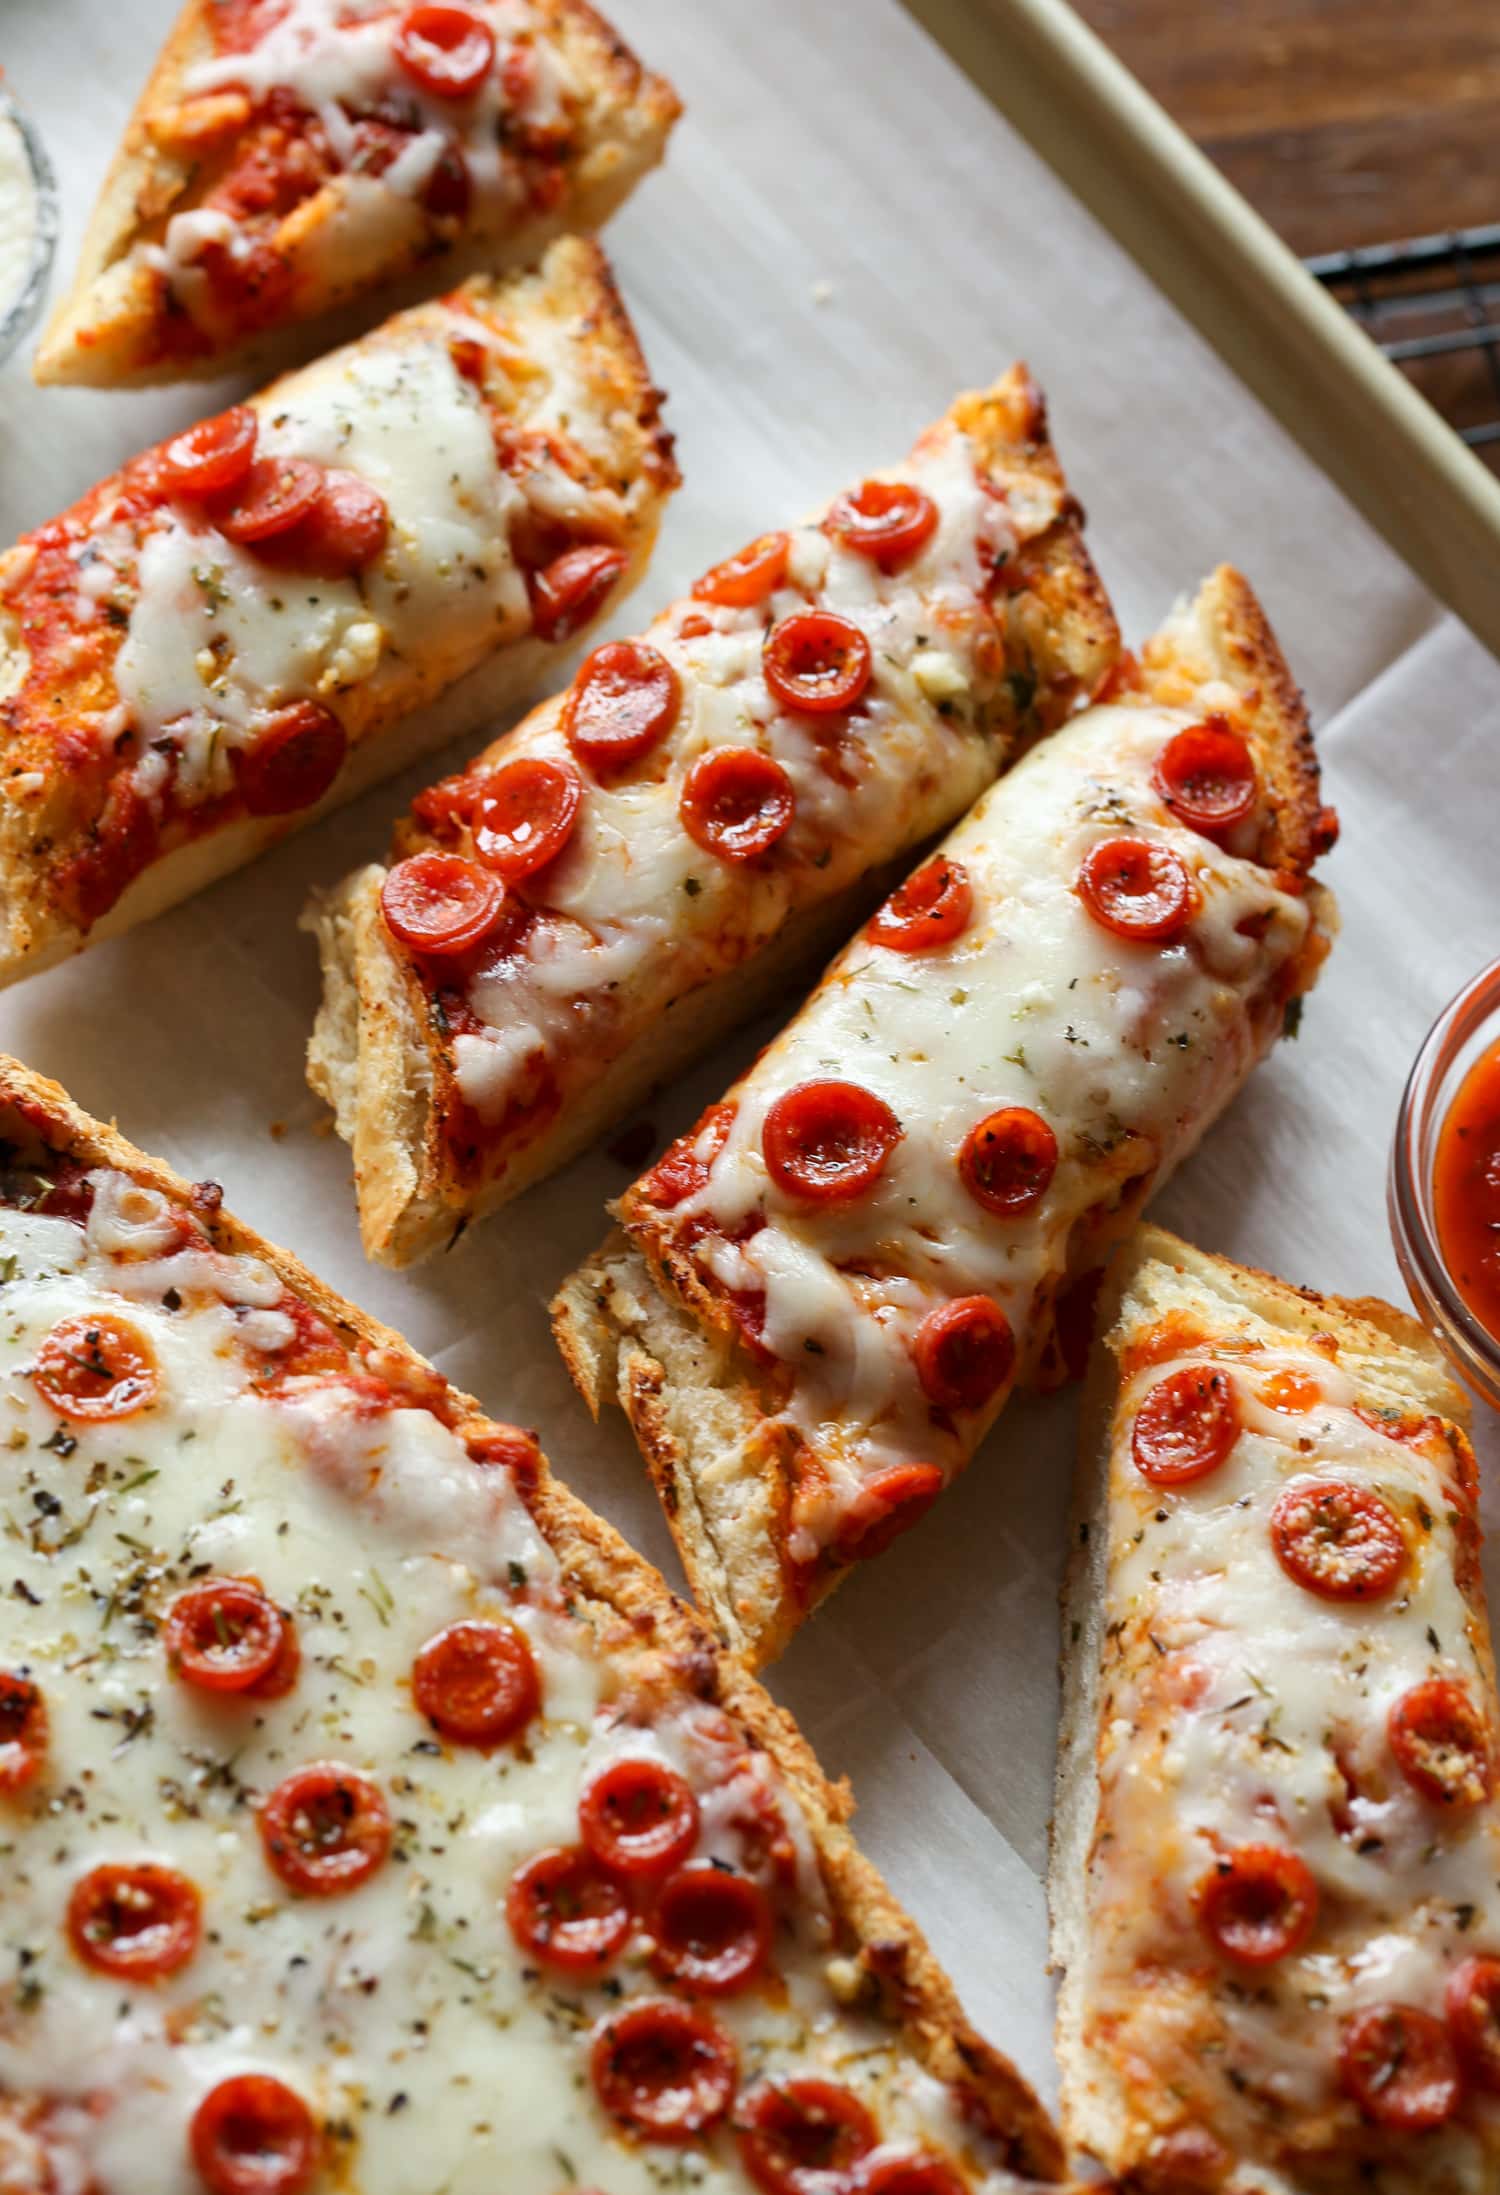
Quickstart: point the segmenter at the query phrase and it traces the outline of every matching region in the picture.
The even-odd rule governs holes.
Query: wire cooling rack
[[[1383,245],[1363,247],[1309,258],[1305,264],[1493,469],[1500,473],[1500,222]]]

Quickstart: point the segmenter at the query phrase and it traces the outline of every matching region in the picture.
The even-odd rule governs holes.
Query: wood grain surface
[[[1500,4],[1495,0],[1073,0],[1081,13],[1300,255],[1500,220]]]
[[[1294,250],[1308,256],[1500,222],[1500,0],[1072,0],[1075,7]],[[1450,422],[1469,429],[1500,421],[1500,348],[1407,363],[1408,374]],[[1484,286],[1481,304],[1450,292],[1428,305],[1415,297],[1381,321],[1383,336],[1410,337],[1500,320],[1499,256],[1472,269]],[[1487,441],[1479,454],[1500,471],[1500,441]]]

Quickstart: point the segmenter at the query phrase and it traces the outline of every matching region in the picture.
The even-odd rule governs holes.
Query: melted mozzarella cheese
[[[1394,1440],[1355,1415],[1353,1382],[1323,1356],[1272,1343],[1218,1365],[1239,1402],[1243,1431],[1226,1461],[1201,1481],[1171,1489],[1152,1488],[1134,1467],[1129,1441],[1135,1412],[1153,1385],[1203,1356],[1152,1365],[1122,1391],[1111,1468],[1106,1632],[1108,1708],[1100,1733],[1100,1792],[1080,1993],[1114,2060],[1211,2098],[1209,2123],[1248,2158],[1234,2188],[1290,2190],[1301,2180],[1262,2174],[1252,2162],[1337,2106],[1337,2024],[1347,2014],[1391,1999],[1442,2016],[1444,1979],[1459,1959],[1500,1942],[1500,1818],[1493,1804],[1444,1810],[1421,1797],[1399,1772],[1386,1739],[1388,1713],[1403,1693],[1432,1676],[1459,1680],[1480,1703],[1491,1698],[1482,1620],[1462,1593],[1452,1457],[1440,1432]],[[1338,1479],[1378,1492],[1401,1519],[1410,1554],[1393,1592],[1367,1602],[1326,1600],[1289,1577],[1271,1547],[1269,1512],[1287,1485]],[[1319,1916],[1307,1946],[1248,1977],[1206,1953],[1194,1901],[1221,1851],[1264,1842],[1289,1845],[1310,1867],[1319,1890]],[[1474,2109],[1489,2133],[1447,2129],[1413,2186],[1489,2187],[1500,2159],[1500,2115],[1480,2099]],[[1313,1372],[1323,1399],[1302,1410],[1269,1409],[1258,1394],[1276,1371]],[[1140,1976],[1169,1973],[1180,2014],[1158,2022]]]
[[[572,840],[546,873],[547,918],[525,952],[487,968],[471,985],[467,1003],[483,1023],[506,1034],[512,1077],[460,1063],[462,1092],[491,1123],[522,1100],[539,1050],[559,1072],[622,1050],[680,996],[753,955],[800,908],[833,896],[936,830],[991,782],[1002,756],[1004,669],[984,596],[986,552],[998,560],[1015,549],[1016,533],[1009,509],[981,486],[970,439],[951,427],[927,437],[911,464],[889,477],[912,480],[937,504],[939,524],[921,553],[893,574],[809,524],[793,533],[787,585],[770,599],[771,622],[808,608],[808,597],[857,625],[870,641],[874,676],[847,737],[830,737],[810,718],[782,711],[762,676],[766,606],[737,610],[684,601],[671,608],[644,636],[674,666],[682,696],[679,720],[648,773],[590,785]],[[751,745],[775,757],[792,781],[796,815],[772,863],[733,864],[704,851],[685,832],[680,811],[686,773],[711,750]],[[569,759],[556,708],[523,725],[506,752]],[[920,673],[939,636],[947,669],[940,708]]]
[[[54,2187],[106,2187],[111,2195],[198,2195],[185,2129],[203,2095],[232,2074],[262,2071],[299,2092],[334,2136],[337,2184],[355,2195],[555,2195],[563,2183],[648,2195],[681,2169],[704,2195],[745,2195],[748,2184],[727,2131],[682,2150],[626,2141],[595,2101],[586,2066],[595,2025],[625,1998],[662,1991],[638,1952],[598,1983],[536,1973],[510,1937],[502,1902],[513,1869],[543,1846],[576,1842],[580,1790],[598,1769],[628,1752],[667,1760],[700,1793],[706,1854],[743,1862],[738,1797],[779,1807],[797,1855],[799,1897],[774,1946],[784,1984],[714,2005],[740,2049],[743,2076],[812,2070],[856,2086],[891,2144],[925,2141],[968,2161],[972,2188],[1003,2190],[950,2097],[878,2022],[841,2010],[826,1975],[831,1937],[811,1840],[795,1801],[763,1756],[747,1756],[723,1716],[653,1675],[649,1724],[626,1710],[629,1666],[607,1660],[588,1621],[559,1590],[558,1564],[503,1470],[478,1468],[439,1420],[419,1408],[376,1409],[333,1375],[292,1377],[270,1393],[253,1383],[246,1349],[273,1350],[293,1332],[275,1276],[261,1262],[188,1245],[155,1194],[101,1172],[87,1231],[63,1219],[0,1211],[0,1516],[5,1544],[0,1666],[28,1672],[41,1687],[50,1724],[48,1769],[33,1790],[5,1800],[6,1892],[0,1914],[0,2095],[47,2100]],[[345,1762],[377,1780],[396,1826],[393,1856],[357,1891],[299,1901],[265,1864],[255,1807],[292,1768],[320,1758]],[[168,1673],[158,1626],[184,1581],[209,1574],[251,1576],[295,1615],[302,1663],[293,1692],[274,1703],[199,1691]],[[409,1672],[423,1642],[459,1617],[494,1617],[524,1629],[543,1679],[543,1710],[520,1743],[488,1753],[440,1743],[412,1704]],[[91,1972],[70,1953],[62,1923],[71,1886],[93,1865],[149,1859],[188,1874],[203,1898],[204,1936],[190,1963],[165,1981],[135,1986]],[[59,1419],[31,1377],[38,1344],[59,1320],[100,1313],[126,1319],[148,1340],[161,1372],[157,1399],[132,1417],[91,1425]],[[0,2186],[9,2162],[29,2138],[0,2125]]]
[[[808,1003],[731,1094],[736,1117],[703,1191],[676,1207],[668,1231],[705,1219],[727,1235],[761,1212],[766,1223],[740,1246],[738,1288],[764,1291],[766,1343],[797,1371],[785,1418],[829,1468],[822,1488],[797,1509],[797,1556],[809,1559],[835,1530],[860,1482],[874,1470],[920,1458],[952,1471],[968,1459],[995,1410],[955,1422],[931,1411],[915,1374],[911,1340],[924,1313],[951,1297],[985,1293],[1003,1308],[1016,1335],[1020,1373],[1033,1369],[1078,1220],[1148,1169],[1161,1181],[1237,1087],[1272,1034],[1254,1018],[1269,982],[1305,942],[1308,905],[1278,889],[1267,872],[1175,824],[1151,786],[1155,758],[1189,713],[1142,706],[1103,706],[1088,711],[1028,756],[943,843],[973,886],[974,912],[963,934],[943,949],[906,955],[863,936],[848,948]],[[796,1084],[828,1078],[853,1080],[885,1101],[903,1131],[875,1188],[845,1203],[811,1204],[790,1199],[772,1183],[761,1150],[767,1109]],[[1089,846],[1124,832],[1173,846],[1196,875],[1203,903],[1186,936],[1169,946],[1122,941],[1092,919],[1073,887]],[[1057,1134],[1060,1162],[1044,1198],[1022,1218],[995,1218],[968,1194],[956,1162],[968,1132],[992,1112],[1013,1105],[1037,1111]],[[1240,923],[1267,915],[1263,938],[1240,935]]]
[[[474,93],[458,101],[436,96],[406,73],[392,48],[401,15],[379,0],[292,0],[250,52],[223,55],[194,64],[183,81],[188,98],[235,86],[258,100],[282,89],[319,120],[337,156],[347,160],[358,152],[350,118],[379,113],[393,106],[413,132],[410,142],[378,176],[353,174],[337,177],[327,223],[327,247],[347,280],[350,261],[369,251],[377,267],[397,246],[421,237],[426,224],[416,203],[438,160],[450,145],[460,150],[473,192],[464,228],[475,235],[496,232],[515,216],[524,199],[520,177],[504,155],[505,130],[514,110],[504,82],[506,57],[522,48],[529,85],[524,104],[526,122],[547,128],[561,124],[577,88],[557,43],[544,36],[538,12],[521,0],[470,0],[469,12],[479,16],[493,32],[497,60]]]
[[[335,354],[259,401],[264,454],[309,459],[357,474],[381,493],[391,520],[386,548],[370,569],[341,579],[308,578],[233,543],[189,506],[163,506],[140,551],[136,597],[115,669],[120,698],[146,739],[169,735],[177,747],[183,784],[190,790],[223,791],[229,782],[226,748],[251,734],[268,710],[293,697],[314,696],[353,709],[356,723],[389,692],[403,705],[443,686],[494,647],[520,636],[529,622],[525,586],[509,549],[509,527],[522,502],[521,491],[498,465],[488,416],[473,386],[454,369],[446,337],[465,323],[439,311],[390,338]]]

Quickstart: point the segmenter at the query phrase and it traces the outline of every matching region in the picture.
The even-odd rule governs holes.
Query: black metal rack
[[[1304,263],[1415,383],[1469,444],[1500,470],[1500,223],[1311,257]]]

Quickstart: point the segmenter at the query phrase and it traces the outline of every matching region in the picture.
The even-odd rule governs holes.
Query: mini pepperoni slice
[[[45,1702],[39,1687],[30,1678],[15,1672],[0,1672],[0,1795],[21,1791],[35,1779],[47,1755],[48,1725]]]
[[[971,1129],[959,1153],[959,1171],[967,1192],[987,1209],[1003,1217],[1016,1217],[1034,1207],[1045,1194],[1058,1164],[1058,1147],[1054,1131],[1038,1114],[1026,1107],[1008,1107],[995,1111]]]
[[[178,1596],[168,1611],[163,1634],[169,1667],[183,1682],[208,1691],[252,1694],[258,1697],[282,1696],[295,1680],[297,1652],[294,1628],[282,1611],[252,1581],[217,1577],[195,1583]]]
[[[766,638],[762,653],[763,672],[771,694],[785,709],[814,714],[839,713],[852,707],[865,691],[873,671],[870,645],[861,628],[829,610],[796,613],[774,626]]]
[[[1489,2093],[1500,2093],[1500,1958],[1478,1954],[1462,1961],[1449,1977],[1445,1994],[1445,2012],[1449,2038],[1468,2078]]]
[[[57,1324],[40,1344],[32,1373],[34,1384],[45,1401],[62,1415],[79,1422],[105,1422],[132,1416],[152,1404],[159,1384],[155,1356],[142,1333],[123,1319],[102,1314],[74,1316]]]
[[[900,2157],[877,2157],[855,2169],[849,2195],[968,2195],[968,2183],[948,2162],[927,2150],[918,2150]]]
[[[297,569],[328,578],[344,578],[373,564],[384,550],[389,532],[389,510],[380,492],[364,478],[340,468],[325,469],[318,499],[287,543],[287,558]]]
[[[472,97],[486,78],[495,60],[495,36],[488,23],[469,9],[453,5],[424,4],[408,8],[396,27],[391,48],[399,65],[418,87],[439,98],[459,99]]]
[[[482,780],[474,806],[474,848],[482,862],[508,882],[517,882],[540,871],[562,851],[574,832],[581,803],[581,782],[576,771],[565,762],[527,755],[501,765]]]
[[[542,1691],[534,1657],[525,1636],[512,1625],[466,1620],[448,1626],[423,1645],[413,1663],[412,1686],[416,1706],[443,1736],[458,1744],[491,1748],[516,1738],[538,1712]]]
[[[725,1871],[709,1861],[681,1867],[663,1883],[654,1908],[652,1925],[656,1943],[653,1964],[662,1978],[693,1992],[717,1996],[737,1993],[753,1981],[766,1965],[771,1939],[771,1912],[764,1892],[749,1876]]]
[[[944,1489],[944,1475],[936,1465],[915,1463],[891,1466],[873,1474],[863,1485],[833,1545],[834,1558],[844,1563],[870,1559],[885,1552],[893,1542],[919,1522]]]
[[[681,690],[676,671],[660,652],[643,641],[626,640],[603,644],[586,658],[563,704],[562,725],[574,752],[598,775],[614,774],[641,759],[672,729],[680,710]]]
[[[869,933],[874,942],[900,953],[914,953],[936,949],[953,941],[966,930],[972,916],[973,892],[966,870],[958,863],[940,855],[933,857],[900,886],[870,920]]]
[[[1314,1928],[1318,1910],[1318,1888],[1309,1868],[1297,1854],[1277,1845],[1246,1845],[1223,1855],[1198,1890],[1196,1903],[1200,1925],[1216,1947],[1228,1957],[1245,1966],[1270,1965],[1300,1948]]]
[[[733,2040],[707,2013],[671,1999],[644,1999],[600,2026],[589,2054],[591,2077],[601,2105],[614,2119],[649,2141],[682,2143],[709,2132],[725,2118],[733,2099],[737,2077],[737,2054]]]
[[[743,2166],[762,2195],[838,2195],[853,2167],[876,2145],[875,2121],[862,2101],[847,2087],[818,2077],[797,2077],[758,2085],[741,2101],[735,2116],[736,2139]]]
[[[663,1764],[646,1758],[625,1758],[594,1777],[582,1794],[579,1810],[580,1832],[587,1847],[604,1866],[625,1875],[649,1875],[670,1871],[687,1858],[699,1834],[699,1808],[691,1788],[681,1776]]]
[[[381,907],[386,926],[398,941],[415,951],[441,956],[464,953],[484,939],[497,926],[506,906],[505,887],[495,875],[475,862],[455,854],[429,851],[410,856],[390,869],[381,888]]]
[[[1269,1517],[1272,1546],[1284,1570],[1298,1583],[1321,1597],[1337,1600],[1373,1599],[1391,1590],[1406,1561],[1406,1541],[1398,1517],[1381,1495],[1343,1481],[1322,1481],[1289,1486],[1278,1498]]]
[[[1120,837],[1099,842],[1085,856],[1077,880],[1077,893],[1094,919],[1115,935],[1137,942],[1168,942],[1180,934],[1192,917],[1195,903],[1194,886],[1186,866],[1172,849],[1140,838]]]
[[[798,1084],[775,1099],[766,1112],[762,1130],[762,1149],[772,1179],[785,1194],[806,1202],[843,1201],[867,1193],[879,1178],[902,1133],[895,1115],[880,1098],[859,1084],[835,1080],[819,1080]]]
[[[1461,2092],[1457,2062],[1442,2023],[1425,2011],[1398,2002],[1373,2005],[1342,2020],[1339,2045],[1339,2084],[1366,2117],[1378,2124],[1403,2133],[1429,2130],[1444,2124],[1456,2109]]]
[[[1220,716],[1177,732],[1165,747],[1156,765],[1155,782],[1162,799],[1179,819],[1209,838],[1220,837],[1251,814],[1259,791],[1255,762],[1246,741]]]
[[[219,529],[233,541],[251,545],[287,533],[309,516],[322,494],[324,474],[319,464],[288,457],[258,457],[247,471],[231,506],[216,517]]]
[[[1423,1796],[1445,1806],[1479,1805],[1488,1795],[1491,1777],[1489,1739],[1483,1715],[1466,1686],[1451,1679],[1431,1677],[1401,1695],[1390,1710],[1387,1727],[1390,1746],[1404,1777]]]
[[[348,750],[347,733],[332,712],[313,700],[302,700],[283,707],[266,720],[249,745],[231,750],[231,764],[241,799],[249,813],[262,818],[290,814],[314,806],[331,789],[343,766]]]
[[[544,1849],[515,1873],[507,1891],[506,1910],[510,1929],[524,1953],[547,1965],[569,1973],[596,1973],[622,1950],[631,1930],[632,1912],[624,1887],[584,1846]]]
[[[80,1961],[121,1981],[155,1982],[177,1972],[195,1955],[201,1932],[201,1901],[195,1885],[177,1870],[153,1863],[96,1866],[77,1881],[69,1897],[66,1926],[70,1944]]]
[[[387,1859],[393,1837],[389,1814],[379,1787],[364,1774],[336,1763],[315,1763],[294,1772],[273,1790],[260,1809],[259,1825],[266,1861],[289,1888],[306,1896],[342,1895],[363,1885]]]
[[[303,2195],[313,2182],[319,2163],[319,2133],[309,2108],[291,2088],[271,2075],[239,2074],[217,2084],[201,2101],[190,2124],[189,2147],[196,2173],[210,2195]]]
[[[559,643],[575,635],[594,617],[629,560],[623,551],[594,543],[567,550],[527,578],[534,628],[539,638]]]
[[[795,814],[795,792],[786,770],[772,757],[752,748],[720,748],[700,756],[686,775],[679,812],[686,832],[698,846],[726,861],[742,864],[756,859],[770,850],[789,829]]]
[[[161,485],[172,493],[195,497],[234,488],[248,474],[254,458],[258,434],[258,418],[251,406],[241,404],[201,422],[168,441],[156,462]]]
[[[870,480],[834,504],[826,521],[827,528],[844,546],[868,556],[888,572],[909,559],[926,544],[938,524],[938,507],[926,493],[910,483]]]
[[[1192,1482],[1216,1471],[1233,1449],[1241,1427],[1234,1389],[1227,1376],[1210,1365],[1183,1367],[1155,1384],[1140,1405],[1132,1435],[1132,1457],[1138,1471],[1152,1485],[1169,1486]]]
[[[973,1294],[938,1306],[923,1319],[913,1340],[913,1354],[920,1383],[928,1399],[944,1411],[975,1411],[983,1409],[1010,1377],[1015,1358],[1014,1335],[1005,1313],[989,1297]]]
[[[746,608],[758,605],[785,583],[790,546],[789,536],[782,531],[760,536],[739,553],[711,568],[692,585],[692,597],[721,607]]]

